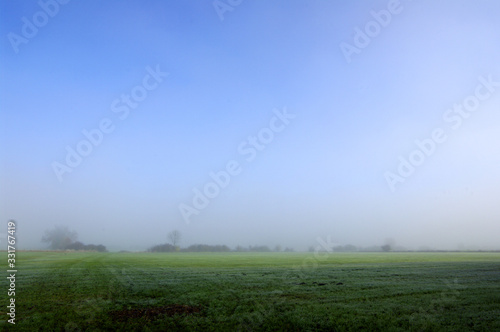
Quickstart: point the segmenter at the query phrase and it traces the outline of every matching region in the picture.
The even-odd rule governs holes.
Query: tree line
[[[232,251],[237,252],[293,252],[295,249],[287,247],[283,249],[279,244],[272,249],[265,245],[260,245],[244,247],[239,245],[233,250],[225,245],[194,244],[184,248],[179,246],[183,235],[176,229],[167,234],[168,243],[155,245],[147,249],[148,252],[228,252]],[[51,250],[67,250],[86,251],[107,252],[106,247],[101,244],[97,245],[93,244],[85,244],[77,240],[77,233],[68,229],[66,226],[56,226],[52,229],[47,230],[42,238],[42,242],[48,243]],[[393,242],[389,238],[384,245],[365,248],[361,248],[350,244],[342,246],[334,246],[330,249],[335,252],[377,251],[383,251],[387,252],[393,250]],[[308,251],[312,252],[315,251],[315,248],[311,246]]]
[[[155,245],[147,249],[148,252],[228,252],[232,251],[239,252],[278,252],[282,251],[289,252],[293,252],[295,249],[286,247],[283,251],[280,245],[278,245],[273,249],[268,248],[270,247],[264,245],[252,246],[245,247],[238,245],[234,250],[230,249],[227,245],[218,245],[198,244],[194,244],[184,248],[180,248],[179,244],[182,238],[182,234],[178,230],[174,230],[167,234],[167,238],[169,243]]]
[[[81,242],[76,240],[78,236],[75,231],[71,231],[65,226],[56,226],[52,229],[46,230],[41,240],[45,243],[49,243],[49,248],[53,250],[76,250],[87,251],[108,252],[105,246],[101,244],[97,245],[91,244],[85,244]]]
[[[218,245],[198,244],[194,244],[184,248],[179,247],[169,243],[155,245],[146,250],[149,252],[228,252],[232,251],[237,252],[277,252],[282,251],[289,252],[293,252],[295,249],[286,247],[285,250],[281,250],[278,245],[275,249],[271,249],[267,246],[252,246],[244,247],[239,245],[233,250],[226,245]]]

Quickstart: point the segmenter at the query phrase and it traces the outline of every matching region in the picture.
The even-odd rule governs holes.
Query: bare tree
[[[64,249],[71,244],[77,239],[77,233],[74,231],[70,231],[67,226],[56,226],[50,230],[46,230],[44,235],[41,242],[50,243],[50,249]]]
[[[393,250],[394,247],[396,242],[395,241],[395,240],[391,238],[387,238],[385,241],[385,244],[381,246],[382,250],[386,252],[389,251]]]
[[[168,233],[167,237],[170,242],[171,242],[173,246],[177,247],[179,242],[180,242],[181,238],[182,237],[180,232],[178,230],[174,230],[169,233]]]

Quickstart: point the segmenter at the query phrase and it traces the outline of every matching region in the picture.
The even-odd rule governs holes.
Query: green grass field
[[[163,254],[141,253],[90,253],[18,252],[16,282],[16,326],[5,322],[0,323],[0,329],[7,331],[102,331],[117,330],[160,331],[164,330],[241,331],[279,330],[288,331],[462,331],[466,330],[487,331],[500,331],[500,253],[292,253],[179,253]],[[2,308],[9,304],[7,279],[3,277],[1,294]],[[1,308],[2,320],[7,319],[6,310]]]

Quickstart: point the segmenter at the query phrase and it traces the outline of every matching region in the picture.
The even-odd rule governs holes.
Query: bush
[[[196,244],[188,247],[189,248],[182,249],[182,251],[187,252],[229,252],[230,248],[225,245],[212,245],[200,244]]]
[[[173,252],[177,251],[177,247],[172,245],[172,244],[167,243],[165,244],[156,245],[146,250],[149,252]]]
[[[70,244],[65,247],[66,250],[77,250],[92,251],[103,252],[107,252],[106,247],[103,245],[99,245],[89,244],[87,245],[79,241],[77,241]]]

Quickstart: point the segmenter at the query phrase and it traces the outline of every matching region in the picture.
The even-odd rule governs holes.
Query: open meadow
[[[215,253],[97,253],[75,252],[18,252],[16,280],[16,325],[1,322],[0,329],[7,331],[94,331],[127,330],[159,331],[164,330],[239,331],[279,330],[288,331],[399,331],[403,330],[422,331],[489,331],[500,330],[500,253]],[[2,307],[7,306],[7,280],[2,278]],[[2,308],[2,321],[9,318]]]

